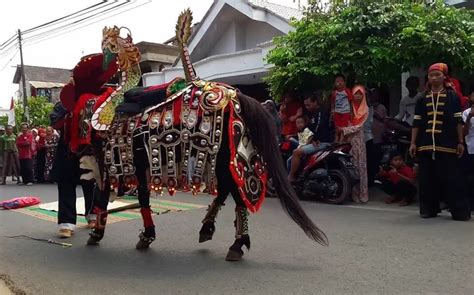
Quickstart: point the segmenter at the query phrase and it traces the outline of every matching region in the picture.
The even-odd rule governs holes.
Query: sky
[[[100,46],[103,26],[126,26],[131,30],[134,43],[145,41],[161,43],[173,36],[176,20],[181,11],[189,7],[193,12],[194,22],[199,22],[214,0],[167,0],[163,1],[155,0],[137,0],[134,6],[143,5],[137,8],[118,15],[110,17],[74,31],[37,43],[33,40],[29,41],[25,39],[23,47],[23,57],[25,65],[65,68],[72,69],[82,56],[93,53],[100,52]],[[19,30],[23,31],[84,8],[100,1],[98,0],[44,0],[38,1],[24,0],[2,1],[2,16],[0,20],[0,45]],[[16,65],[20,63],[20,55],[17,49],[0,56],[0,108],[9,108],[11,97],[17,98],[18,85],[12,83]],[[292,0],[269,0],[272,2],[293,7],[298,5]],[[96,19],[106,18],[106,15]]]

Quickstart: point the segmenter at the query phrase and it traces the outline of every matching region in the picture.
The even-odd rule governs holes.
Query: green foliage
[[[293,22],[295,30],[287,35],[275,38],[274,42],[276,46],[267,57],[268,62],[275,65],[266,80],[274,97],[278,97],[287,89],[302,89],[309,88],[316,82],[328,86],[332,85],[332,75],[339,73],[356,75],[358,82],[391,82],[398,78],[401,72],[418,67],[425,67],[435,62],[445,62],[459,69],[472,72],[474,68],[474,13],[465,9],[458,9],[447,5],[441,0],[427,6],[424,1],[352,0],[333,0],[328,7],[310,6],[302,20]]]
[[[33,127],[42,126],[46,126],[50,125],[49,115],[53,109],[54,105],[48,101],[48,99],[44,97],[29,97],[28,102],[29,118],[28,123]],[[24,112],[23,108],[23,104],[21,100],[15,102],[15,115],[16,125],[19,126],[23,121],[23,116]]]
[[[8,116],[6,115],[2,115],[4,116],[0,116],[0,126],[6,127],[6,126],[8,123]]]

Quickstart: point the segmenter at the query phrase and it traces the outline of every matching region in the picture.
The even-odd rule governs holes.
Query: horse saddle
[[[145,87],[139,87],[131,89],[124,93],[124,101],[116,108],[116,112],[130,115],[137,114],[142,112],[148,107],[157,105],[164,102],[166,98],[178,90],[185,86],[185,82],[182,78],[177,78],[167,83],[153,86]]]

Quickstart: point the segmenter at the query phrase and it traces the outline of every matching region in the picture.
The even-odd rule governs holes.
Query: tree
[[[266,80],[274,97],[278,97],[287,89],[303,89],[308,88],[317,81],[322,85],[331,85],[332,76],[337,73],[354,74],[359,82],[390,82],[400,78],[400,73],[414,68],[425,67],[432,63],[442,61],[471,73],[474,69],[474,13],[465,9],[458,9],[447,5],[440,0],[428,5],[425,1],[351,0],[333,0],[328,7],[318,6],[310,6],[301,20],[293,22],[295,30],[287,35],[275,38],[274,42],[276,46],[267,56],[268,62],[275,65]]]
[[[28,97],[29,122],[30,126],[46,126],[50,125],[49,115],[53,109],[54,105],[48,101],[48,99],[44,97]],[[21,125],[24,111],[23,108],[23,104],[21,100],[15,101],[15,113],[16,125],[19,126]]]
[[[0,116],[0,126],[4,126],[3,127],[7,126],[8,122],[8,116],[6,115],[2,115],[4,116]]]

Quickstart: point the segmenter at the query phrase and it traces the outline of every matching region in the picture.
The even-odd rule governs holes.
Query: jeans
[[[326,148],[332,144],[328,143],[321,143],[317,146],[311,143],[303,146],[299,149],[303,150],[304,157],[314,154],[319,151],[326,149]],[[291,164],[292,156],[288,158],[287,163],[287,168],[289,172],[291,169]]]

